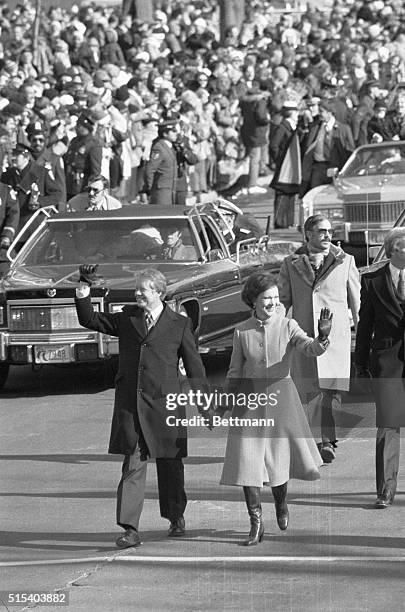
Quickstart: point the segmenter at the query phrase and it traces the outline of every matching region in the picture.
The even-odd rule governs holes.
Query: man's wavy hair
[[[158,293],[159,291],[162,301],[166,295],[166,279],[164,275],[158,270],[153,268],[146,268],[141,270],[134,275],[135,285],[136,289],[142,282],[149,282]]]
[[[386,255],[389,259],[391,257],[397,241],[401,239],[405,239],[405,227],[397,227],[399,228],[394,228],[386,235],[384,240],[384,244]]]

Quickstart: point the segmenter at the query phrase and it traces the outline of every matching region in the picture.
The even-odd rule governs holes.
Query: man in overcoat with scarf
[[[292,308],[292,316],[309,336],[314,337],[317,321],[322,308],[329,307],[334,314],[334,322],[330,338],[331,343],[328,352],[319,357],[307,358],[298,353],[294,354],[291,372],[303,402],[316,398],[321,412],[321,442],[318,447],[325,463],[329,463],[335,458],[336,438],[336,430],[332,407],[339,408],[341,404],[341,392],[350,390],[351,340],[351,324],[348,308],[350,309],[355,326],[357,325],[360,297],[360,287],[359,274],[353,257],[331,243],[331,224],[326,217],[319,214],[310,217],[305,221],[304,228],[306,244],[284,260],[281,267],[279,278],[279,287],[280,299],[287,311]]]
[[[405,228],[395,228],[385,237],[384,246],[389,262],[383,266],[362,276],[361,305],[356,339],[355,360],[357,375],[363,378],[372,376],[372,385],[376,406],[376,423],[377,427],[376,448],[376,480],[377,498],[374,508],[385,509],[392,505],[395,497],[399,464],[400,442],[400,427],[405,425],[405,360],[404,356],[405,326]]]
[[[181,389],[178,374],[179,359],[182,359],[186,372],[195,388],[204,383],[205,371],[197,350],[189,319],[173,311],[163,300],[166,294],[166,281],[164,275],[156,269],[144,269],[137,273],[134,279],[136,304],[125,306],[121,312],[113,313],[95,312],[91,302],[89,285],[95,278],[94,266],[82,266],[79,287],[76,291],[76,307],[80,324],[84,327],[119,338],[119,367],[115,382],[115,400],[109,448],[109,453],[125,455],[117,496],[117,523],[126,531],[115,540],[118,547],[123,548],[142,544],[138,533],[138,525],[144,501],[147,458],[154,458],[156,463],[161,516],[170,520],[169,537],[177,537],[185,534],[184,513],[187,501],[184,485],[184,470],[182,458],[187,456],[187,429],[183,426],[168,424],[167,418],[185,418],[185,407],[179,406],[173,411],[167,404],[167,394],[179,393]]]
[[[287,228],[294,225],[294,207],[296,194],[300,192],[301,178],[301,154],[299,136],[297,131],[298,117],[299,113],[297,103],[293,101],[285,101],[282,110],[283,119],[280,124],[276,126],[270,136],[269,148],[270,156],[275,164],[275,172],[270,186],[275,190],[274,209],[274,228]]]

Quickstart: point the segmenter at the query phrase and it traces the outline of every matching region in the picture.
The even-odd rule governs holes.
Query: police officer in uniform
[[[149,197],[149,203],[153,205],[170,205],[175,204],[178,172],[177,154],[174,146],[178,138],[177,122],[172,120],[162,122],[158,128],[158,137],[152,145],[150,159],[146,164],[145,173],[145,190]]]
[[[14,238],[18,226],[20,213],[16,193],[8,186],[0,182],[0,278],[8,268],[9,264],[6,253]]]
[[[47,169],[49,173],[54,179],[58,187],[62,194],[62,198],[58,208],[60,212],[64,211],[66,207],[66,182],[63,158],[59,155],[55,153],[49,148],[46,147],[46,131],[43,125],[39,120],[31,123],[27,126],[26,131],[31,148],[33,158],[36,163]]]
[[[61,200],[62,194],[49,170],[44,167],[39,165],[33,160],[30,147],[23,143],[17,143],[12,152],[12,164],[1,176],[1,182],[9,186],[16,192],[18,201],[20,214],[19,229],[25,224],[33,213],[40,208],[51,205],[57,206]]]
[[[73,138],[64,157],[66,178],[67,198],[68,200],[79,193],[83,191],[90,178],[101,174],[101,170],[103,149],[103,143],[93,133],[95,125],[95,118],[86,110],[81,113],[78,119],[76,128],[77,136]]]

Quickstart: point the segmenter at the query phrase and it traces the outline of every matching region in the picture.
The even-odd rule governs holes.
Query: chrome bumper
[[[0,332],[0,361],[7,361],[7,356],[8,348],[14,346],[21,346],[32,347],[36,345],[47,346],[51,347],[55,345],[65,344],[73,347],[77,344],[97,344],[98,348],[98,355],[100,360],[105,359],[118,354],[118,339],[114,337],[109,336],[96,332],[81,330],[76,332],[44,333],[23,333],[4,331]],[[28,363],[33,362],[32,352],[28,351],[28,355],[31,355],[31,360],[28,358]]]

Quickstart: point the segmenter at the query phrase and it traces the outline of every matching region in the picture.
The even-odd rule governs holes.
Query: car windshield
[[[400,174],[405,174],[405,145],[395,145],[393,142],[386,145],[388,146],[363,148],[357,151],[340,173],[340,177],[351,177],[377,175]]]
[[[198,260],[198,252],[188,220],[181,218],[148,218],[143,219],[126,219],[68,220],[49,222],[44,230],[32,243],[19,262],[25,265],[78,264],[85,262],[97,262],[110,263],[152,260],[160,262],[194,262]]]

